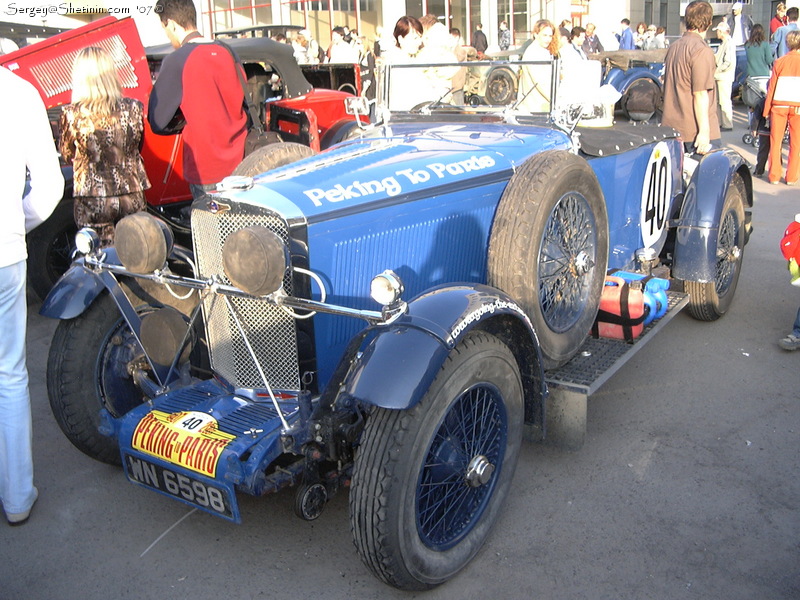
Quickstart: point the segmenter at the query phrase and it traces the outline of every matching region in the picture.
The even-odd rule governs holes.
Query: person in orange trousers
[[[789,130],[789,155],[785,181],[787,185],[797,185],[800,174],[800,30],[794,30],[787,35],[787,45],[789,52],[774,63],[764,107],[763,115],[770,118],[770,160],[768,178],[770,184],[779,184],[782,173],[782,140],[788,123]]]

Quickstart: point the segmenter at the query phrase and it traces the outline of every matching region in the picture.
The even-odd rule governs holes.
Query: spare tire
[[[530,158],[512,177],[499,203],[490,235],[487,265],[488,283],[510,294],[528,314],[537,333],[546,369],[556,368],[567,362],[580,348],[588,336],[597,313],[606,272],[609,251],[608,218],[602,190],[592,169],[584,159],[566,151],[548,151]]]
[[[662,91],[656,83],[649,79],[638,79],[631,84],[625,92],[620,101],[620,106],[624,115],[630,120],[635,121],[646,121],[650,119],[661,109],[662,99]]]
[[[511,103],[516,97],[517,92],[516,75],[509,69],[503,67],[492,70],[489,74],[487,79],[485,97],[487,103],[491,105],[506,105]]]
[[[315,151],[309,147],[295,142],[280,142],[261,147],[244,158],[244,159],[231,174],[235,176],[247,176],[252,177],[276,168],[290,164],[304,158],[314,155]]]

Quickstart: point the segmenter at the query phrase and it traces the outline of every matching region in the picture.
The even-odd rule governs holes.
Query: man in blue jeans
[[[752,18],[742,12],[743,6],[741,2],[734,2],[731,9],[731,14],[726,17],[725,21],[729,28],[731,38],[736,48],[736,66],[734,80],[734,90],[742,85],[747,74],[747,57],[745,45],[749,38],[754,24]]]
[[[0,68],[0,133],[0,192],[4,209],[4,218],[0,220],[0,347],[0,496],[8,523],[16,525],[26,522],[39,493],[33,484],[32,441],[32,424],[25,345],[27,311],[26,294],[26,251],[25,234],[49,216],[63,195],[64,183],[45,107],[38,93],[33,86],[4,68]],[[25,194],[26,168],[30,175],[30,192]]]
[[[779,346],[785,350],[792,351],[800,349],[800,310],[799,308],[793,326],[792,332],[785,337],[778,341]]]

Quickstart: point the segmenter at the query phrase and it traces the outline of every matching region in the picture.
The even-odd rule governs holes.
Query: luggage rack
[[[604,338],[589,338],[579,352],[564,366],[546,373],[549,395],[546,408],[546,430],[542,432],[531,429],[527,435],[528,439],[539,440],[546,438],[548,442],[568,449],[577,450],[583,445],[586,431],[586,413],[588,396],[596,391],[673,318],[689,303],[689,294],[667,291],[668,309],[664,316],[645,327],[641,335],[634,343]]]

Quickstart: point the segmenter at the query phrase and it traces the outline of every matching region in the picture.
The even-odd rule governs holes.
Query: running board
[[[613,339],[590,337],[575,356],[562,367],[546,372],[545,377],[549,390],[546,408],[546,422],[544,431],[538,426],[526,426],[525,438],[530,441],[545,441],[572,451],[582,448],[585,439],[587,399],[624,365],[671,320],[689,303],[689,294],[667,291],[669,309],[664,316],[645,327],[641,336],[632,343]]]

